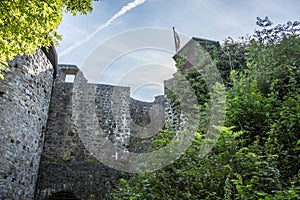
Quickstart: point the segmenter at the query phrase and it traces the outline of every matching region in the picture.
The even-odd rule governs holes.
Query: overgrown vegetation
[[[262,19],[258,18],[257,23],[260,27],[253,36],[245,38],[241,41],[226,40],[218,53],[217,65],[225,77],[227,96],[227,109],[225,126],[214,127],[222,133],[217,144],[207,156],[200,158],[199,151],[203,142],[204,128],[200,126],[196,133],[193,143],[183,156],[169,166],[157,171],[134,175],[129,180],[121,179],[118,187],[114,192],[114,199],[129,199],[133,200],[148,199],[240,199],[264,199],[268,200],[287,199],[300,199],[300,103],[300,43],[298,22],[289,22],[284,25],[273,26],[268,18]],[[201,118],[205,118],[210,106],[204,99],[208,99],[202,78],[192,71],[187,76],[197,93],[198,98],[203,104],[201,109]],[[171,141],[174,134],[172,131],[164,130],[155,144],[157,148]],[[184,61],[177,62],[178,68],[182,69]]]

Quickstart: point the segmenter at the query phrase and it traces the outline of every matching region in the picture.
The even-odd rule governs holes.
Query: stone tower
[[[130,93],[128,87],[117,87],[118,95],[119,104],[113,105],[122,112],[119,113],[120,119],[111,118],[111,92],[114,86],[104,85],[88,84],[81,71],[75,65],[60,65],[58,69],[58,75],[55,79],[47,126],[45,133],[45,142],[41,162],[36,199],[46,199],[52,195],[58,193],[71,193],[79,199],[88,199],[92,197],[96,199],[110,199],[113,186],[120,176],[120,172],[106,166],[97,160],[85,147],[78,133],[79,129],[91,134],[95,132],[93,124],[74,123],[74,117],[78,117],[86,119],[84,122],[98,122],[106,134],[96,137],[100,140],[110,139],[114,143],[119,146],[124,148],[128,148],[128,143],[130,127],[129,97]],[[90,106],[86,107],[77,107],[73,104],[76,98],[85,98],[80,101],[88,101],[89,96],[80,96],[74,92],[76,86],[79,91],[89,91],[95,94]],[[65,78],[69,75],[75,76],[76,84],[65,82]],[[97,116],[91,114],[97,112]],[[93,103],[98,104],[96,108]]]
[[[44,133],[48,116],[48,110],[50,102],[54,71],[55,67],[55,59],[52,60],[53,65],[42,50],[38,50],[33,56],[17,56],[14,60],[9,62],[11,72],[6,72],[4,80],[0,80],[0,172],[0,200],[6,200],[33,199],[38,175],[39,164],[44,142]],[[55,58],[55,51],[53,48],[51,52],[45,52]]]

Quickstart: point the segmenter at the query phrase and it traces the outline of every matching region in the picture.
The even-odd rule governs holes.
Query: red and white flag
[[[181,46],[180,45],[180,41],[179,36],[176,32],[174,26],[173,29],[175,43],[175,49],[177,53],[178,51],[179,50]]]

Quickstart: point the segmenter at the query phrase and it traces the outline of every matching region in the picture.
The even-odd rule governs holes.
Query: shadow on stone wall
[[[141,152],[139,148],[130,148],[129,143],[129,139],[132,134],[140,137],[139,133],[153,132],[154,135],[161,129],[165,128],[165,115],[169,115],[173,111],[164,96],[160,96],[152,103],[141,102],[130,98],[130,88],[126,87],[96,84],[89,84],[79,69],[74,65],[60,65],[58,69],[58,75],[54,84],[45,137],[45,143],[41,161],[38,184],[36,194],[36,200],[42,200],[48,198],[53,194],[64,191],[70,192],[80,199],[88,199],[92,196],[96,199],[111,199],[112,191],[124,173],[115,169],[110,168],[94,157],[87,146],[90,140],[95,145],[101,145],[105,140],[109,140],[112,144],[125,151],[132,150],[136,152]],[[65,81],[66,75],[74,75],[75,79],[74,83],[69,83]],[[103,149],[107,153],[112,149]]]
[[[50,107],[48,120],[45,137],[45,143],[40,168],[39,178],[36,196],[36,199],[40,200],[45,199],[55,193],[63,191],[67,191],[72,193],[77,197],[81,199],[89,199],[91,195],[98,199],[111,199],[111,192],[113,188],[117,183],[121,175],[120,171],[107,167],[98,160],[87,150],[80,137],[79,132],[84,131],[94,131],[93,126],[86,127],[86,125],[79,122],[74,123],[74,116],[78,116],[79,118],[88,120],[95,117],[92,113],[88,112],[82,107],[74,106],[74,97],[76,100],[76,92],[74,92],[74,83],[65,82],[66,75],[76,75],[75,81],[79,81],[78,85],[82,85],[83,88],[76,88],[88,91],[91,89],[96,92],[96,84],[88,84],[83,75],[75,65],[60,65],[53,89],[52,101]],[[93,102],[98,105],[98,112],[94,106],[91,111],[97,113],[98,119],[105,131],[105,135],[101,136],[102,139],[110,138],[116,145],[126,146],[127,145],[117,143],[116,140],[119,131],[124,132],[122,125],[118,124],[119,121],[109,121],[109,112],[111,112],[109,90],[109,86],[103,86],[99,91],[98,98],[94,98]],[[86,95],[82,98],[89,98]],[[107,120],[105,122],[100,120]]]

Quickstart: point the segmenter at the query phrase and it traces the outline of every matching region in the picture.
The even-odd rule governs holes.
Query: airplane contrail
[[[79,46],[83,43],[86,42],[96,35],[98,32],[104,29],[114,22],[115,20],[123,15],[132,9],[144,3],[147,0],[134,0],[134,1],[129,3],[125,6],[124,6],[104,24],[98,28],[92,33],[86,37],[82,40],[78,41],[69,47],[63,50],[60,54],[60,56],[62,56],[68,53],[74,49]]]

